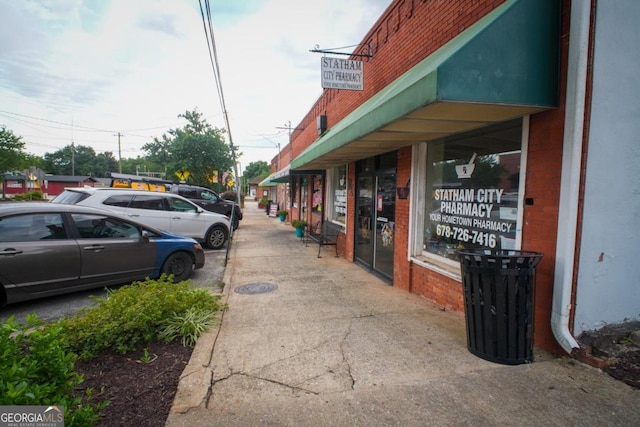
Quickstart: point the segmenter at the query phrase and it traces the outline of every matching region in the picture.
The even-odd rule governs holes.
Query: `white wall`
[[[605,325],[640,318],[640,23],[640,0],[600,0],[597,5],[593,79],[593,89],[586,169],[584,212],[580,252],[574,334],[579,335],[582,331],[597,329]]]

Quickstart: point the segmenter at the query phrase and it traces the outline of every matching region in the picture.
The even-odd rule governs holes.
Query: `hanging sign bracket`
[[[370,53],[362,54],[353,53],[339,52],[332,50],[319,49],[319,44],[314,47],[315,48],[310,50],[310,52],[317,53],[333,54],[338,55],[343,55],[357,57],[365,57],[370,59],[373,58],[373,54]],[[368,47],[368,51],[371,52],[372,48],[371,43],[369,43]],[[336,48],[339,49],[341,48]]]

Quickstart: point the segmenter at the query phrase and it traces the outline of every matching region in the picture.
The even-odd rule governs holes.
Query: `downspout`
[[[584,131],[587,73],[589,45],[591,2],[583,1],[571,1],[571,8],[567,81],[565,124],[563,143],[563,151],[558,226],[551,321],[551,328],[558,343],[569,354],[579,346],[569,329],[569,322],[572,304],[573,277],[578,226],[577,221],[579,211],[579,194]]]

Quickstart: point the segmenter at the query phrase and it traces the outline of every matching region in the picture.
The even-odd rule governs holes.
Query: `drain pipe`
[[[556,339],[563,349],[570,354],[580,346],[569,330],[569,322],[572,305],[573,276],[577,235],[577,222],[579,203],[579,194],[584,131],[587,71],[589,48],[591,2],[581,1],[572,1],[571,6],[570,30],[566,101],[565,126],[563,141],[563,152],[556,256],[551,322],[551,328]]]

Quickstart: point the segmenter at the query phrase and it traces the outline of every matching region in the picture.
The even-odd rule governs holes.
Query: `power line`
[[[240,185],[239,181],[240,177],[238,173],[238,164],[236,156],[236,148],[234,145],[223,92],[218,58],[211,16],[211,10],[209,0],[205,0],[206,18],[203,9],[202,0],[199,0],[201,15],[203,21],[203,25],[207,41],[208,51],[213,71],[220,104],[223,115],[227,133],[229,138],[229,142],[238,194],[238,200],[240,200]]]
[[[68,123],[45,119],[27,115],[20,114],[2,110],[0,110],[0,113],[3,113],[5,115],[9,114],[11,119],[18,120],[10,116],[15,116],[28,118],[45,122],[53,123],[68,126],[73,129],[79,128],[84,129],[88,131],[101,132],[114,132],[114,131],[89,127],[85,126],[75,125]],[[52,126],[48,126],[43,124],[37,124],[40,126],[49,127],[57,129],[66,129]],[[36,124],[35,122],[31,124]]]

